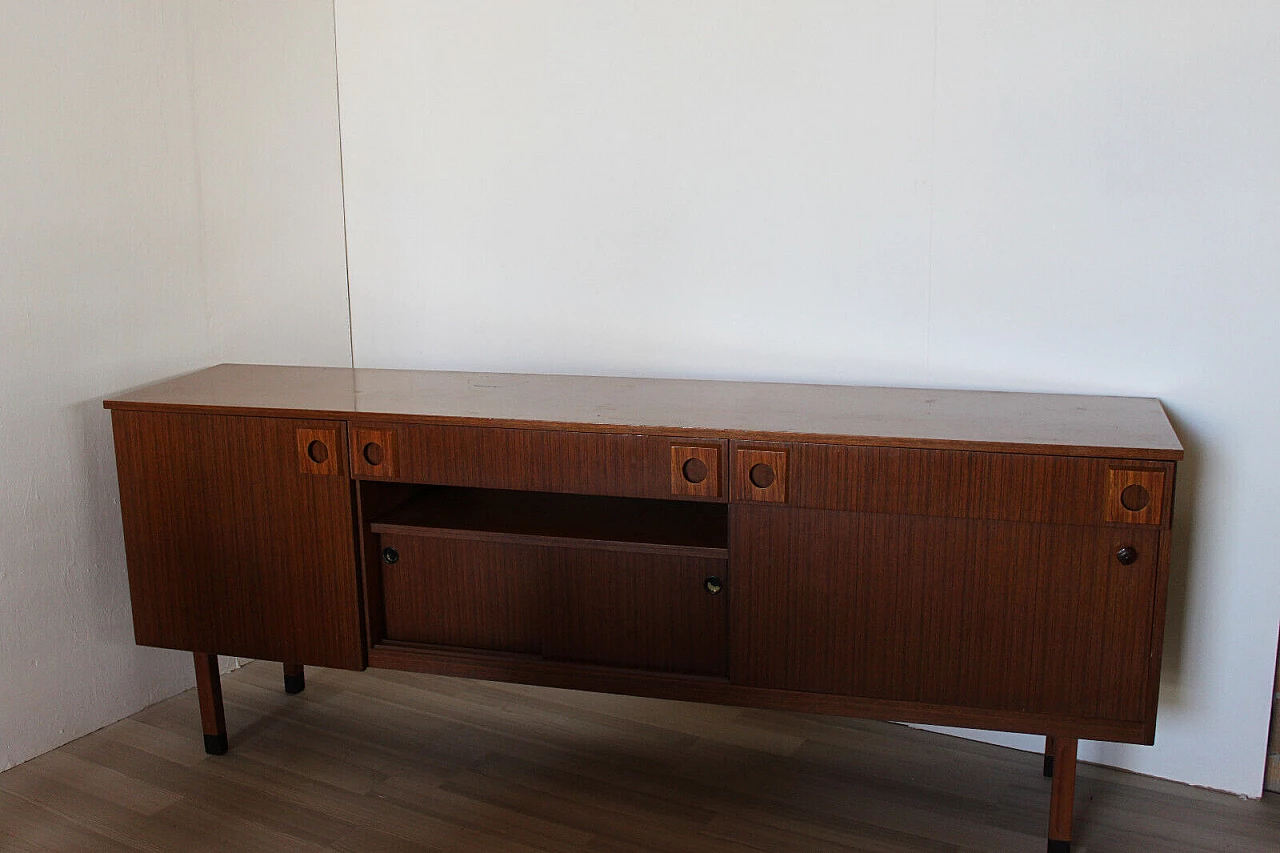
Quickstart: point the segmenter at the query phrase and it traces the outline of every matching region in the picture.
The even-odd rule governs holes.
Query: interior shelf
[[[447,538],[678,555],[727,559],[727,505],[718,503],[624,498],[435,486],[423,486],[399,506],[375,519],[369,526],[374,533],[396,533]]]

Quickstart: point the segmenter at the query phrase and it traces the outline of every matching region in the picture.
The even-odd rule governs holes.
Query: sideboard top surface
[[[1182,459],[1183,449],[1158,399],[1032,393],[720,381],[224,364],[132,390],[103,402],[108,409],[194,411],[231,414],[398,421],[615,432],[640,429],[681,435],[769,440],[807,440],[833,443],[1170,460]]]

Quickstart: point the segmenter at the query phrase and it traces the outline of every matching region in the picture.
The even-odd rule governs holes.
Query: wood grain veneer
[[[1003,711],[822,693],[760,688],[737,684],[723,678],[545,660],[534,656],[501,654],[409,643],[383,642],[368,651],[371,667],[677,700],[788,710],[816,714],[835,715],[1038,734],[1057,733],[1091,739],[1139,743],[1144,731],[1141,723],[1014,711]]]
[[[1167,495],[1172,489],[1171,465],[1161,468],[1141,467],[1117,463],[1107,468],[1107,489],[1104,507],[1104,519],[1109,522],[1137,524],[1152,524],[1169,523],[1164,507],[1172,504]]]
[[[173,410],[379,420],[609,432],[639,431],[714,438],[817,440],[830,443],[1029,452],[1045,454],[1171,460],[1181,459],[1183,450],[1158,400],[1144,398],[743,382],[244,365],[222,365],[140,388],[105,401],[108,408]]]
[[[306,429],[300,428],[296,430],[299,470],[304,473],[332,476],[340,475],[344,473],[341,461],[337,454],[340,446],[337,429]]]
[[[772,446],[759,446],[746,444],[742,442],[732,442],[733,469],[731,479],[731,494],[734,501],[752,501],[776,503],[787,503],[789,485],[788,450]]]
[[[397,560],[381,567],[382,596],[385,603],[385,640],[532,655],[545,658],[665,672],[724,675],[727,667],[727,595],[707,593],[703,583],[710,575],[724,581],[728,576],[725,558],[584,549],[545,544],[436,537],[399,532],[382,534],[382,547],[395,549]]]
[[[355,484],[357,537],[362,571],[362,588],[366,630],[365,643],[369,644],[386,636],[385,617],[385,606],[382,589],[381,536],[371,530],[371,521],[381,518],[418,495],[421,489],[415,485],[396,483],[361,482]]]
[[[1077,738],[1055,738],[1053,751],[1054,773],[1051,791],[1050,814],[1048,837],[1052,846],[1056,841],[1059,848],[1071,841],[1075,783],[1076,779]]]
[[[384,639],[489,650],[537,654],[541,649],[548,548],[529,545],[420,536],[404,533],[382,533],[380,547],[395,549],[399,560],[381,565],[381,596],[384,602]]]
[[[398,436],[394,429],[374,429],[363,426],[353,426],[350,431],[351,437],[351,468],[353,477],[357,479],[395,479],[399,472]]]
[[[704,588],[705,579],[714,576],[727,586],[729,579],[726,559],[634,553],[611,554],[569,549],[554,549],[548,566],[546,616],[542,654],[544,658],[656,671],[722,676],[727,672],[728,596],[725,589],[712,595]]]
[[[723,505],[640,499],[444,487],[424,487],[413,491],[413,497],[371,520],[370,527],[374,533],[403,533],[440,538],[457,538],[577,548],[720,558],[727,558],[727,511]]]
[[[1054,762],[1050,849],[1068,849],[1076,738],[1152,743],[1155,733],[1178,441],[1159,402],[1148,399],[693,381],[259,367],[224,365],[111,399],[137,640],[195,652],[206,731],[222,725],[215,652],[283,660],[289,690],[302,690],[302,666],[383,667],[621,693],[1046,734]],[[207,751],[226,751],[225,733],[206,736]]]
[[[379,424],[375,433],[390,436],[396,450],[397,468],[394,479],[407,482],[481,488],[645,498],[680,498],[686,500],[723,500],[718,490],[716,494],[672,494],[670,469],[673,438],[655,435],[582,433],[567,431],[457,426],[395,425]],[[362,479],[393,479],[391,475],[365,468],[359,475]],[[364,424],[352,430],[363,435],[374,428]]]
[[[796,507],[1043,523],[1088,525],[1104,523],[1155,524],[1167,529],[1171,523],[1172,462],[1121,463],[1117,460],[1025,454],[847,446],[809,443],[788,445],[790,493],[787,503]],[[1152,500],[1145,513],[1129,513],[1119,504],[1122,486],[1141,481],[1152,489]]]
[[[194,652],[193,656],[198,690],[199,707],[203,732],[207,737],[225,739],[227,730],[219,677],[217,655]]]
[[[724,452],[724,441],[712,444],[696,445],[671,444],[671,495],[717,498],[725,493],[723,473],[725,469],[720,460]]]
[[[1145,529],[1040,525],[735,505],[730,514],[735,583],[733,681],[744,685],[1006,711],[1128,721],[1144,720],[1153,623],[1152,601],[1159,571],[1159,533]],[[1138,561],[1125,567],[1116,560],[1116,550],[1127,545],[1137,549]]]
[[[113,425],[135,637],[138,644],[344,668],[364,667],[349,479],[345,476],[320,476],[299,469],[299,431],[318,431],[338,439],[331,455],[345,474],[345,430],[315,421],[132,411],[113,412]]]

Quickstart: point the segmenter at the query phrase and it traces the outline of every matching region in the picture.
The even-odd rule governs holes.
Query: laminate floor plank
[[[411,775],[391,777],[375,790],[375,794],[426,814],[450,820],[463,826],[494,832],[504,836],[524,839],[538,849],[558,853],[576,853],[593,837],[589,833],[445,790],[434,784],[424,785]]]
[[[174,799],[200,803],[204,808],[217,812],[225,811],[270,828],[277,833],[316,845],[327,845],[351,829],[354,822],[339,820],[313,798],[308,802],[292,800],[283,795],[280,787],[263,783],[260,777],[237,777],[225,774],[192,774],[176,773],[165,777],[164,781]],[[102,750],[91,756],[94,762],[110,761],[120,768],[122,774],[130,777],[145,776],[155,764],[143,753],[117,748],[109,752]]]
[[[521,784],[499,768],[496,773],[467,772],[450,783],[449,790],[551,822],[559,823],[585,833],[591,837],[583,849],[592,851],[601,840],[621,845],[632,839],[641,839],[649,851],[671,853],[688,850],[703,850],[716,853],[735,849],[721,843],[705,843],[699,834],[700,822],[684,820],[665,809],[648,812],[638,807],[627,808],[617,792],[584,798],[579,787],[561,787],[555,779],[537,780],[537,787]]]
[[[124,845],[110,838],[99,835],[66,818],[63,814],[49,810],[41,805],[0,790],[0,850],[10,853],[97,853],[135,853],[139,848]]]
[[[237,806],[246,804],[242,799],[230,808],[221,800],[185,799],[142,822],[149,836],[159,838],[165,846],[159,848],[168,851],[236,851],[240,853],[313,853],[324,850],[326,845],[289,834],[284,826],[245,815]]]
[[[144,778],[130,777],[112,766],[83,759],[72,750],[55,750],[38,757],[25,765],[32,774],[52,785],[65,785],[82,794],[94,796],[139,815],[150,816],[182,798],[180,794],[151,783]]]
[[[657,702],[640,697],[610,694],[593,694],[589,705],[582,703],[580,692],[564,690],[546,690],[534,700],[545,706],[562,707],[575,714],[594,713],[610,719],[623,720],[717,742],[780,755],[789,755],[805,743],[805,738],[793,732],[752,725],[748,714],[750,709],[679,701]],[[528,691],[521,685],[493,683],[485,685],[496,695],[509,697],[514,701],[530,701]]]
[[[51,779],[38,772],[0,773],[0,790],[44,811],[49,815],[98,839],[105,845],[109,842],[118,848],[149,853],[163,853],[169,848],[163,840],[153,836],[149,829],[149,818],[115,804],[99,794],[85,793],[69,780]]]
[[[201,739],[192,740],[189,731],[172,731],[149,724],[131,716],[96,732],[88,739],[91,743],[109,741],[132,747],[168,762],[185,767],[191,767],[203,761],[206,756]],[[188,694],[184,694],[167,701],[172,702],[183,700]],[[85,739],[72,743],[81,743]]]
[[[1044,850],[1050,782],[1040,775],[1040,756],[885,723],[557,690],[387,671],[356,673],[309,668],[303,694],[284,694],[279,664],[255,663],[222,678],[231,750],[225,757],[204,755],[194,691],[189,691],[0,775],[0,851],[309,853],[435,851],[474,853],[1017,853]],[[1280,800],[1253,801],[1108,769],[1081,764],[1076,799],[1076,853],[1277,853],[1280,849]]]

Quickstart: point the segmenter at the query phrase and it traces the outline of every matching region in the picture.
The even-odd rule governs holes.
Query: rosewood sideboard
[[[1160,403],[1151,399],[867,387],[234,365],[222,365],[110,398],[136,642],[194,652],[206,750],[227,750],[216,654],[282,661],[287,692],[303,690],[305,664],[356,670],[378,667],[589,690],[1046,735],[1045,772],[1050,775],[1049,850],[1069,850],[1077,738],[1152,744],[1155,733],[1176,465],[1183,451]]]

